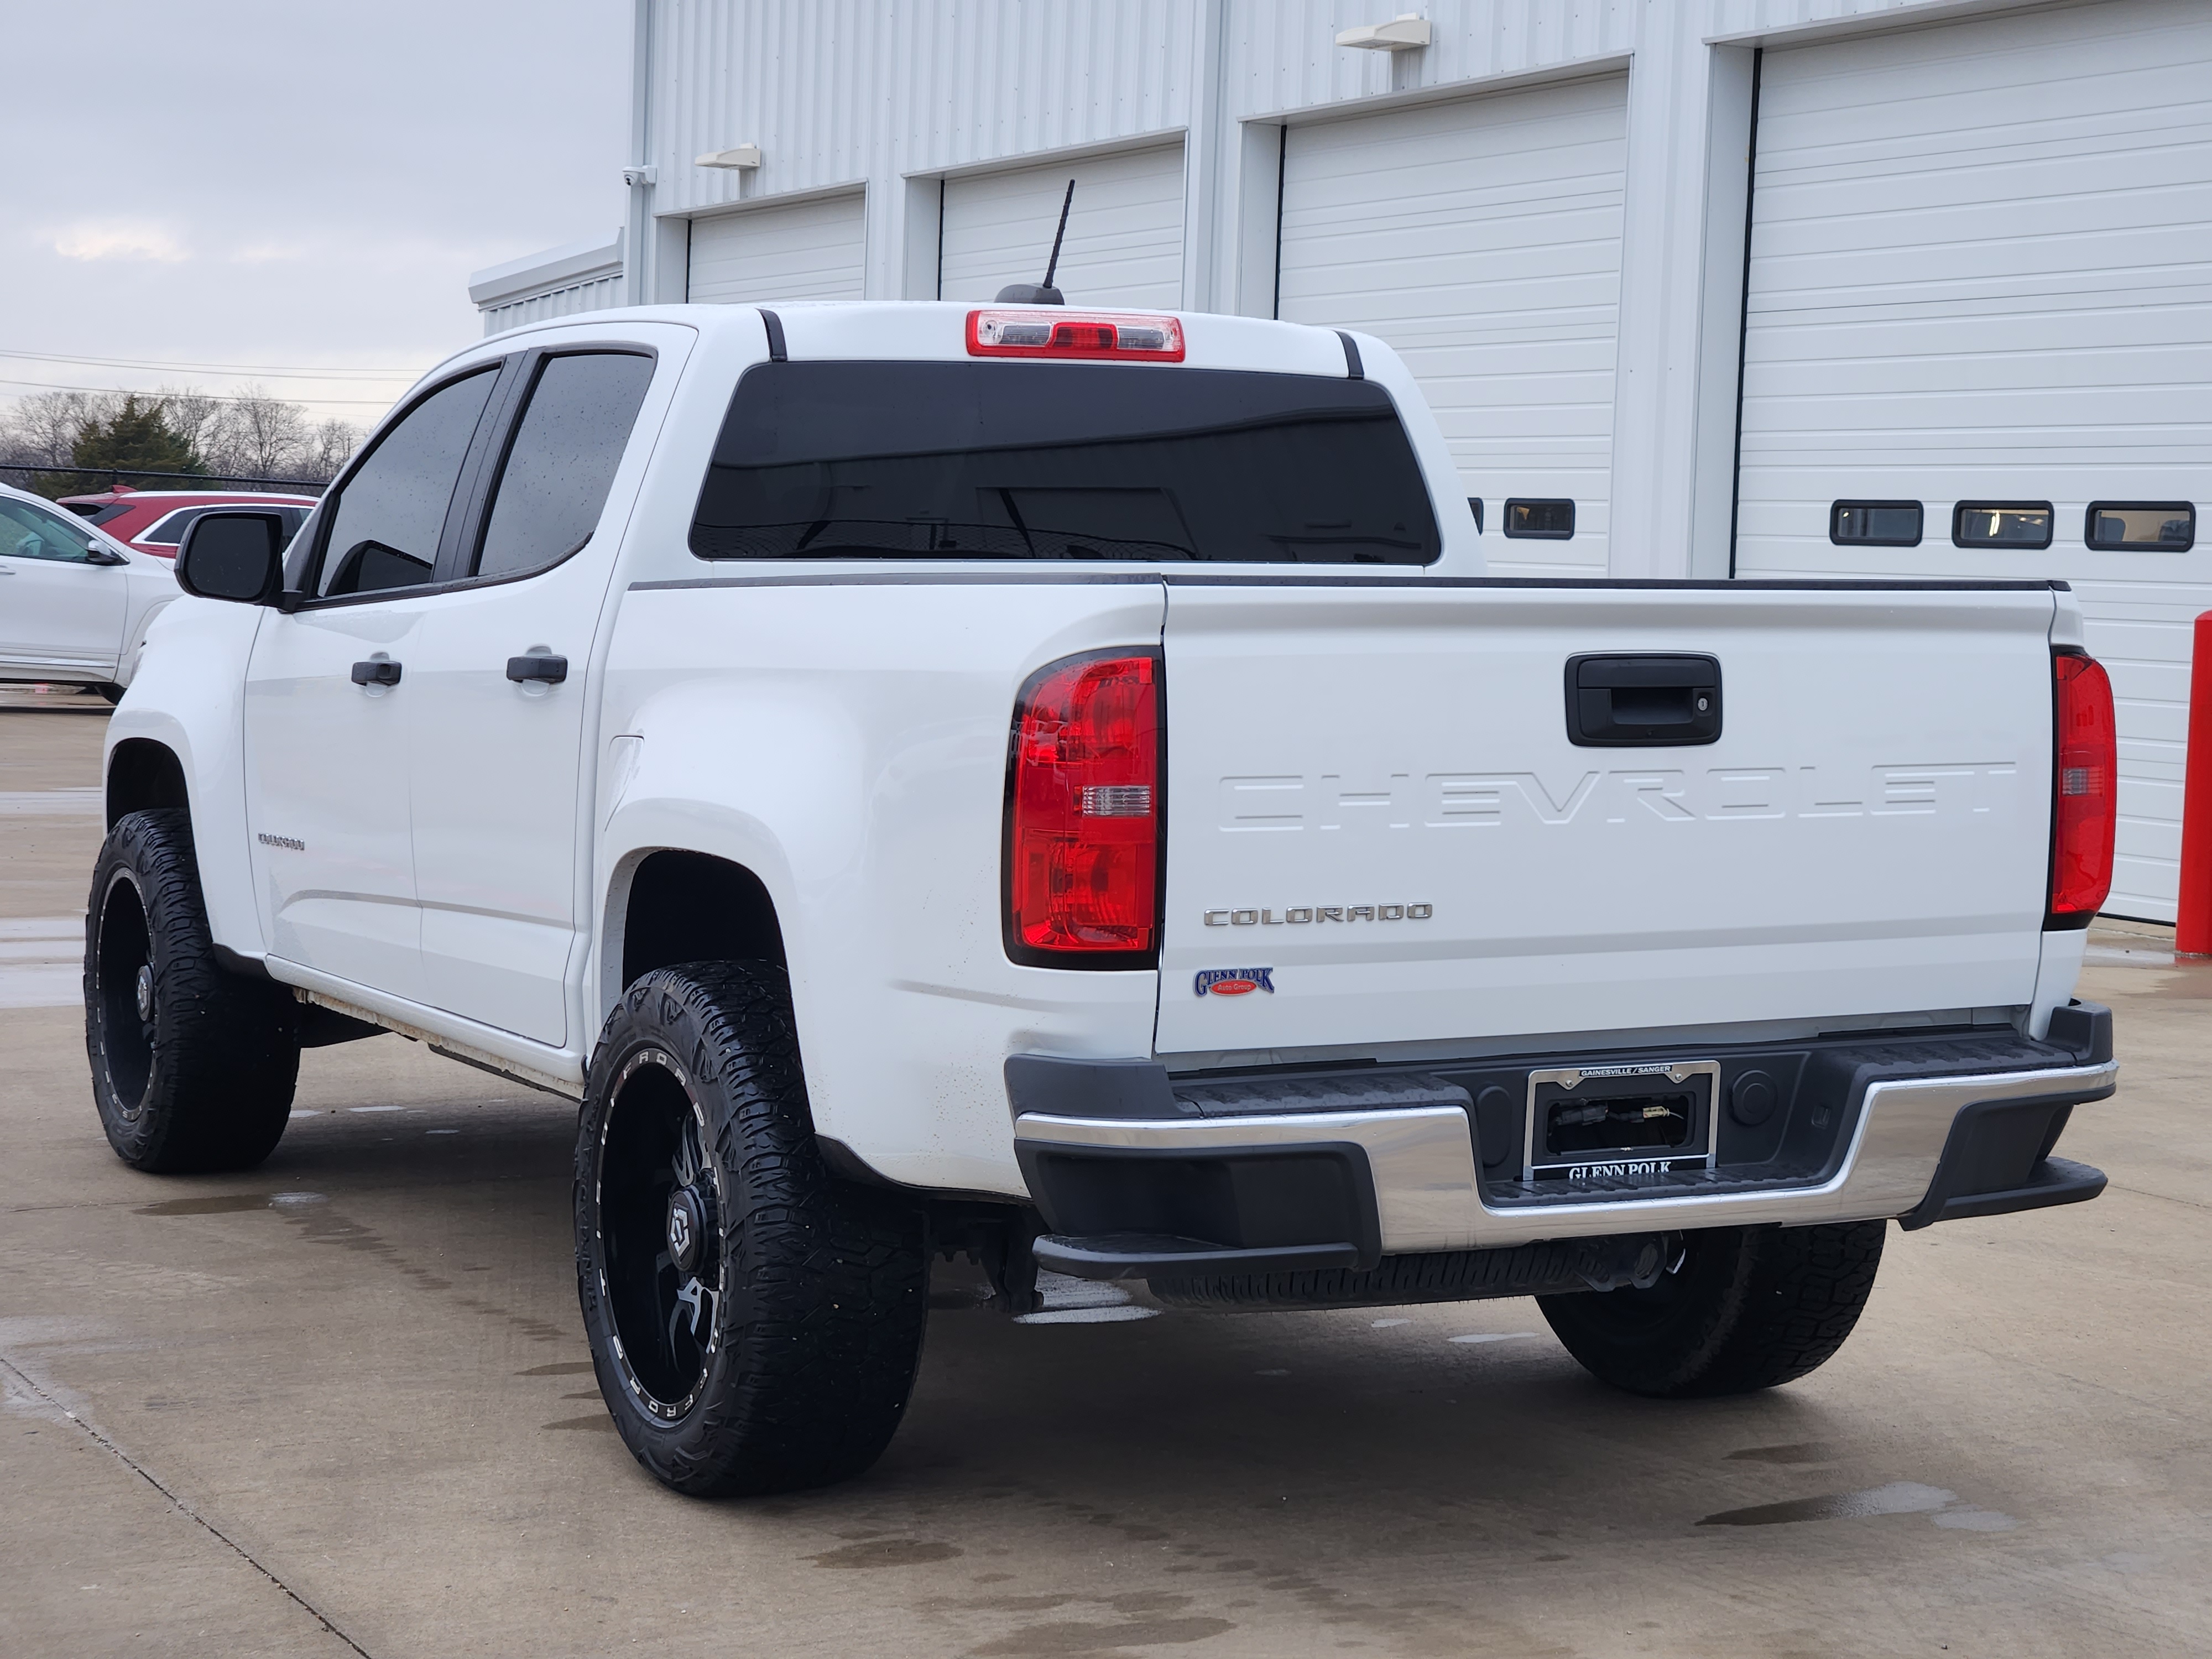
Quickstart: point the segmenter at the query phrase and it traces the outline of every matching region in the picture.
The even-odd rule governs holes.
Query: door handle
[[[1566,725],[1570,742],[1579,746],[1676,746],[1716,743],[1722,732],[1722,675],[1716,657],[1688,653],[1648,654],[1603,653],[1570,657],[1565,672]]]
[[[568,660],[565,656],[549,654],[533,654],[511,657],[507,661],[505,672],[507,679],[517,683],[540,682],[556,684],[564,682],[568,674]]]
[[[353,663],[350,672],[352,683],[363,686],[374,685],[394,686],[400,683],[402,676],[402,664],[388,659],[372,659]]]

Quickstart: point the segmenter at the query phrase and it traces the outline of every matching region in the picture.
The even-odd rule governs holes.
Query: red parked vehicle
[[[115,538],[144,553],[173,559],[188,526],[205,512],[226,506],[273,507],[283,514],[287,537],[296,532],[318,499],[307,495],[259,492],[139,490],[118,483],[105,492],[59,498],[57,504],[91,521]]]

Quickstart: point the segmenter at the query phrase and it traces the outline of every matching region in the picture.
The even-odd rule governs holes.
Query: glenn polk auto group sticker
[[[1195,975],[1194,989],[1196,995],[1242,996],[1258,991],[1273,993],[1271,968],[1250,968],[1247,969],[1224,969],[1199,970]]]

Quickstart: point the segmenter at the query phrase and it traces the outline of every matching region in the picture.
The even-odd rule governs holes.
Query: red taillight
[[[1028,680],[1016,705],[1010,773],[1006,860],[1007,947],[1014,959],[1034,964],[1075,957],[1100,967],[1148,965],[1158,944],[1161,743],[1159,660],[1151,654],[1116,653],[1076,658],[1051,665]]]
[[[1170,315],[1084,315],[1062,311],[982,309],[970,312],[967,320],[967,349],[973,356],[1182,362],[1186,353],[1180,321]]]
[[[2085,654],[2054,655],[2056,744],[2050,911],[2051,919],[2092,916],[2106,901],[2112,883],[2117,825],[2117,732],[2111,684],[2103,666]]]

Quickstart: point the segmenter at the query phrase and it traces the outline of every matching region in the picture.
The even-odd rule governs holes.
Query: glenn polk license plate
[[[1714,1161],[1714,1109],[1720,1066],[1713,1061],[1676,1061],[1546,1070],[1530,1074],[1523,1179],[1575,1183],[1710,1168]]]

